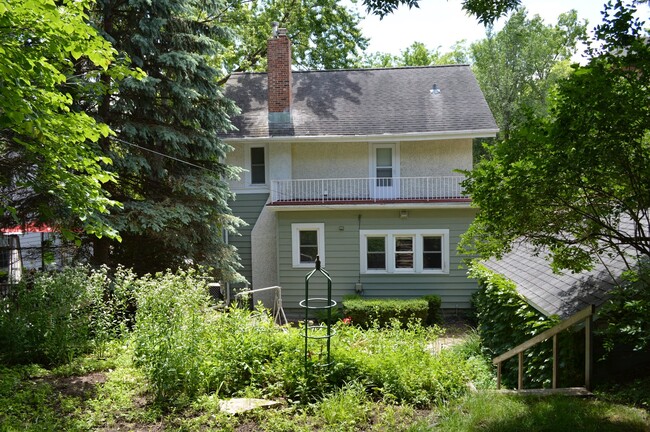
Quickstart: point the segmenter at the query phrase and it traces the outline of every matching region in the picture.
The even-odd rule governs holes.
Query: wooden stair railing
[[[524,359],[523,355],[524,351],[553,337],[553,355],[552,386],[553,390],[557,388],[558,366],[558,334],[563,331],[574,325],[584,321],[585,329],[585,389],[591,390],[591,380],[593,360],[592,359],[592,322],[595,311],[595,307],[591,305],[553,327],[545,331],[525,342],[515,347],[503,354],[493,359],[493,364],[497,366],[497,389],[501,388],[501,371],[503,362],[517,355],[518,357],[518,390],[523,390],[523,367]]]

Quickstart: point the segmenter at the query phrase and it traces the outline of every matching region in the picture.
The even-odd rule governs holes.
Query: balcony
[[[274,180],[271,184],[271,205],[299,205],[340,204],[404,203],[431,202],[470,202],[469,197],[464,194],[460,183],[466,178],[462,176],[444,176],[438,177],[361,178],[344,178],[289,180]]]

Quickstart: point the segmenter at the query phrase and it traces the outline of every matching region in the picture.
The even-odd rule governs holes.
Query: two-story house
[[[225,138],[235,148],[226,162],[246,169],[240,180],[230,182],[236,197],[231,210],[250,225],[240,231],[242,235],[228,240],[239,249],[244,275],[255,289],[280,284],[286,310],[296,309],[304,294],[305,275],[313,268],[316,254],[333,278],[333,296],[338,301],[343,295],[360,292],[369,297],[413,297],[429,294],[441,295],[443,308],[467,308],[477,283],[468,279],[456,252],[457,242],[476,214],[460,185],[463,178],[456,169],[472,169],[472,139],[495,136],[498,129],[469,65],[348,70],[291,71],[291,42],[282,28],[268,42],[268,72],[233,74],[227,83],[226,96],[234,100],[243,112],[232,120],[238,129]]]

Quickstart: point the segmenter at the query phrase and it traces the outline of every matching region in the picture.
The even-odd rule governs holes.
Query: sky
[[[424,43],[430,50],[440,47],[440,52],[445,52],[458,41],[465,39],[469,43],[485,37],[485,28],[473,17],[467,15],[462,9],[462,0],[420,0],[420,9],[410,9],[401,6],[397,11],[381,20],[375,16],[366,16],[365,10],[359,1],[358,9],[360,14],[365,17],[361,23],[363,35],[371,39],[367,52],[387,52],[395,55],[416,41]],[[590,30],[601,21],[601,9],[606,0],[523,0],[522,4],[528,11],[528,17],[539,14],[547,24],[556,24],[559,14],[574,9],[578,12],[578,19],[588,20],[588,29]],[[640,6],[640,7],[648,18],[648,5]],[[503,26],[503,18],[494,25],[497,29]]]

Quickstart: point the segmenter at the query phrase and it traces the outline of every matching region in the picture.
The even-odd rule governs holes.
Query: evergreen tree
[[[120,232],[122,239],[120,243],[104,239],[95,242],[95,256],[98,261],[112,265],[123,264],[143,273],[192,264],[208,265],[218,270],[220,278],[227,280],[236,277],[236,254],[224,241],[224,232],[233,231],[240,221],[231,214],[226,203],[232,197],[225,181],[236,170],[221,162],[230,148],[218,136],[230,127],[229,116],[236,112],[234,104],[223,97],[218,82],[221,71],[214,66],[214,59],[221,55],[223,44],[229,42],[230,34],[215,18],[225,6],[220,0],[199,1],[195,0],[101,0],[95,15],[98,25],[115,48],[129,57],[135,66],[147,73],[143,79],[128,78],[120,83],[118,91],[99,102],[97,110],[98,117],[110,125],[117,134],[117,138],[102,141],[103,150],[111,158],[119,180],[109,188],[112,197],[123,204],[123,209],[114,212],[107,218]]]

